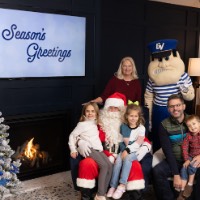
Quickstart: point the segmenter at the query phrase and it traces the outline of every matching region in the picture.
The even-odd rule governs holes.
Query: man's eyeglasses
[[[184,104],[177,104],[175,105],[169,105],[168,108],[173,109],[174,108],[178,108],[182,105]]]

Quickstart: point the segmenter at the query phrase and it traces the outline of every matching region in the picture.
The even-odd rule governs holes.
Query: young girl
[[[111,188],[109,190],[107,194],[107,197],[111,197],[114,199],[120,199],[126,189],[126,186],[132,163],[133,160],[137,160],[137,158],[136,154],[144,140],[145,136],[144,117],[143,119],[142,111],[141,107],[137,105],[131,104],[132,105],[128,105],[124,116],[125,120],[125,123],[121,125],[120,129],[122,129],[120,131],[123,137],[123,141],[120,145],[120,153],[117,158],[115,162],[112,177],[110,184]],[[121,170],[121,174],[120,176],[120,172]],[[118,184],[119,181],[119,186]]]
[[[193,185],[196,171],[199,166],[200,162],[200,118],[196,115],[190,115],[186,120],[186,124],[189,130],[182,144],[182,149],[184,161],[183,167],[181,170],[182,186],[180,194],[177,200],[183,200],[189,197],[191,194],[193,190]]]
[[[99,109],[96,103],[89,102],[83,106],[82,113],[81,117],[79,122],[75,128],[72,132],[69,137],[69,143],[68,143],[70,148],[71,154],[70,154],[72,158],[76,158],[78,154],[77,145],[79,140],[82,140],[87,141],[91,148],[91,152],[89,155],[89,157],[93,158],[97,163],[99,167],[100,173],[99,171],[98,184],[98,189],[96,197],[95,195],[95,200],[106,200],[105,196],[108,186],[112,173],[112,164],[107,157],[103,152],[103,147],[99,137],[99,132],[97,126],[98,117],[99,113]]]

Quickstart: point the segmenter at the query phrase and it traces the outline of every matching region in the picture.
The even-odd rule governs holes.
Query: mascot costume
[[[116,157],[116,153],[118,153],[119,142],[122,141],[122,137],[120,133],[120,126],[122,122],[122,119],[126,104],[126,98],[123,94],[119,93],[115,93],[109,97],[105,102],[104,108],[100,112],[99,135],[103,145],[105,148],[104,152],[108,157],[113,164]],[[81,193],[81,200],[88,200],[93,199],[93,195],[95,187],[96,179],[98,179],[98,166],[96,162],[91,158],[85,156],[85,152],[87,155],[87,145],[82,145],[78,147],[78,148],[81,155],[86,158],[82,159],[79,164],[78,172],[77,185]],[[127,187],[127,191],[136,190],[134,191],[140,190],[145,188],[145,183],[144,179],[143,172],[141,165],[138,161],[133,161],[131,171],[128,180]],[[146,137],[145,140],[137,156],[139,161],[149,154],[150,154],[151,146],[149,141]],[[118,107],[119,111],[114,112],[108,111],[109,106]],[[151,163],[146,163],[147,167],[151,166]],[[152,156],[151,159],[152,162]]]
[[[145,94],[145,104],[149,109],[150,128],[152,132],[153,150],[154,152],[160,148],[160,144],[158,136],[158,128],[161,121],[169,116],[167,109],[167,100],[170,95],[175,94],[181,94],[186,101],[191,101],[194,97],[194,90],[191,79],[185,71],[185,66],[177,50],[176,51],[177,44],[177,40],[171,39],[164,39],[149,43],[148,47],[151,53],[151,60],[148,67],[148,72],[149,78],[146,89]]]

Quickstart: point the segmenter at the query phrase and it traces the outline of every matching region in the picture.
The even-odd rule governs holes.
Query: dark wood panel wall
[[[110,1],[102,0],[102,14],[101,18],[102,22],[101,37],[101,66],[103,69],[99,75],[99,87],[100,91],[102,91],[106,83],[117,70],[120,62],[122,58],[126,56],[130,56],[134,58],[140,78],[143,79],[146,72],[145,65],[144,60],[145,62],[145,5],[146,5],[144,0],[136,1],[128,0],[124,1],[118,0],[108,0]],[[144,83],[143,86],[144,89]]]
[[[143,0],[137,1],[128,0],[124,1],[118,0],[102,0],[102,14],[101,18],[102,22],[102,26],[101,67],[105,70],[101,70],[101,74],[99,76],[99,93],[102,91],[106,83],[116,70],[122,57],[127,56],[132,56],[135,60],[137,69],[141,80],[144,92],[147,79],[148,81],[147,69],[150,59],[150,55],[147,48],[148,43],[155,40],[171,38],[179,40],[177,48],[185,64],[187,72],[188,59],[191,57],[197,57],[198,55],[199,32],[200,28],[199,24],[200,10],[195,8],[179,6],[169,4],[147,1]],[[100,78],[104,76],[104,80]]]
[[[86,29],[86,77],[43,78],[0,80],[0,109],[5,116],[12,115],[71,110],[73,127],[78,118],[81,110],[81,103],[89,100],[99,95],[102,91],[109,79],[117,69],[121,58],[125,56],[132,56],[135,60],[140,79],[144,90],[148,76],[147,73],[147,68],[149,61],[149,53],[146,46],[150,41],[165,38],[174,38],[179,40],[178,48],[187,68],[188,57],[197,57],[198,53],[198,48],[200,23],[200,19],[199,9],[172,5],[141,0],[55,0],[0,0],[0,7],[55,13],[60,13],[70,15],[85,16],[87,20]]]
[[[200,10],[192,8],[171,5],[167,4],[149,3],[147,5],[147,10],[145,18],[146,18],[146,44],[150,41],[162,38],[173,38],[178,40],[178,44],[177,48],[185,64],[186,72],[188,68],[188,61],[190,57],[198,57],[199,33],[200,28],[199,24],[200,14]],[[193,112],[193,102],[186,102],[187,106],[186,110],[189,114]]]

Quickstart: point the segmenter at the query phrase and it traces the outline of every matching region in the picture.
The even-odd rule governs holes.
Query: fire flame
[[[27,145],[24,153],[27,158],[32,159],[35,157],[37,151],[34,147],[33,142],[34,138],[32,138],[28,143]]]
[[[40,149],[40,145],[38,144],[33,144],[33,142],[34,138],[33,137],[30,141],[26,141],[24,145],[23,158],[24,161],[28,161],[28,164],[29,162],[31,167],[37,166],[35,167],[39,168],[40,166],[40,164],[47,164],[49,159],[50,159],[49,156],[48,152],[44,151],[41,151]]]

